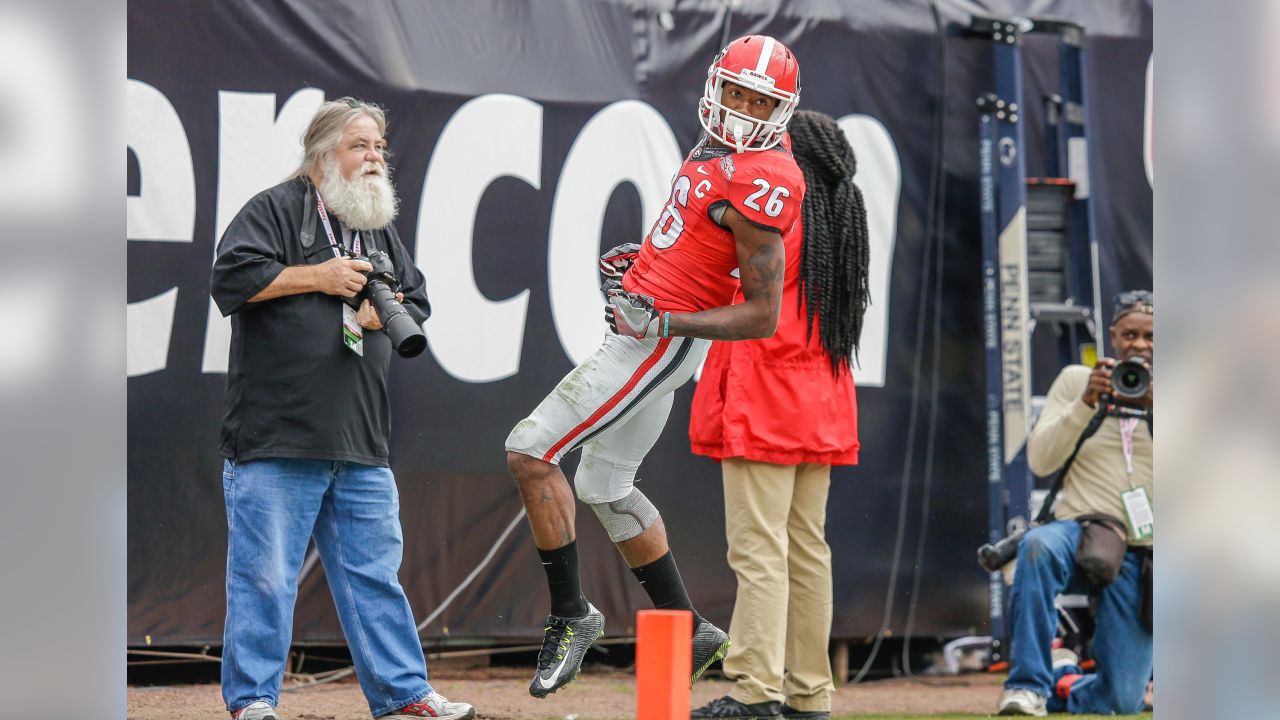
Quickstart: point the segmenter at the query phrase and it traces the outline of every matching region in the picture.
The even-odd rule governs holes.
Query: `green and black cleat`
[[[692,674],[691,683],[696,682],[713,663],[724,658],[731,643],[728,634],[708,621],[703,620],[697,627],[692,640]]]
[[[564,618],[549,614],[546,622],[543,645],[538,657],[537,671],[529,689],[531,696],[542,699],[573,681],[579,673],[587,650],[594,642],[603,636],[604,616],[595,608],[588,603],[588,613],[582,618]]]

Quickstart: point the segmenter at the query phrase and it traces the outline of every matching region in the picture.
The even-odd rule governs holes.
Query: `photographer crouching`
[[[323,103],[303,135],[303,158],[293,177],[251,198],[220,240],[212,274],[212,295],[224,315],[232,316],[232,334],[220,447],[228,527],[227,602],[222,661],[222,693],[233,720],[282,720],[276,709],[290,644],[298,577],[310,538],[314,537],[362,690],[374,717],[471,720],[472,705],[448,701],[428,684],[423,651],[410,605],[398,579],[403,547],[397,487],[389,465],[390,410],[387,384],[392,351],[409,358],[425,348],[421,325],[430,312],[423,278],[392,225],[398,206],[386,161],[385,116],[380,107],[350,98]]]
[[[1010,673],[998,704],[999,715],[1045,716],[1048,711],[1106,715],[1140,713],[1152,666],[1150,579],[1154,525],[1151,511],[1154,493],[1151,422],[1153,403],[1153,297],[1148,291],[1133,291],[1117,296],[1109,334],[1117,359],[1100,358],[1093,369],[1080,365],[1066,367],[1053,382],[1044,408],[1026,443],[1031,472],[1044,476],[1064,468],[1053,520],[1029,529],[1017,544],[1017,566],[1011,592],[1010,625],[1011,630]],[[1083,676],[1073,653],[1050,651],[1057,627],[1056,596],[1066,591],[1091,593],[1096,599],[1093,651],[1098,672]]]

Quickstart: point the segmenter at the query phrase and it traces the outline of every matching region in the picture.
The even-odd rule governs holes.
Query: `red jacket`
[[[806,343],[805,306],[797,306],[802,233],[799,222],[786,245],[785,283],[778,326],[774,337],[752,341],[713,342],[694,395],[689,432],[693,453],[718,459],[732,457],[783,465],[814,463],[838,465],[857,464],[858,449],[856,399],[851,371],[843,368],[838,377],[833,376],[829,360],[820,343],[818,317],[814,324],[812,338]],[[740,289],[734,302],[741,302]]]

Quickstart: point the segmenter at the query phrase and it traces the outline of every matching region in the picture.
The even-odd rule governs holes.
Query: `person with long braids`
[[[857,464],[858,449],[855,394],[850,362],[856,350],[868,300],[868,234],[865,204],[855,183],[856,157],[838,124],[829,116],[799,109],[789,125],[792,151],[808,185],[801,209],[802,230],[788,237],[782,306],[776,333],[768,339],[712,344],[693,401],[690,435],[693,453],[718,459],[722,463],[729,562],[737,577],[737,595],[729,633],[732,643],[723,664],[725,676],[736,684],[729,694],[693,711],[692,718],[779,718],[812,720],[829,718],[834,683],[827,650],[832,618],[831,554],[824,533],[831,466]]]

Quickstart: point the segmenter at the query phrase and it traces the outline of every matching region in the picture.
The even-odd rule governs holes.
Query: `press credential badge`
[[[1154,533],[1154,521],[1153,512],[1145,488],[1139,487],[1122,494],[1122,499],[1126,513],[1131,536],[1134,541],[1142,541],[1152,538]]]
[[[342,330],[344,343],[347,347],[358,355],[363,357],[363,329],[356,320],[357,311],[343,302],[342,307],[343,311]]]

